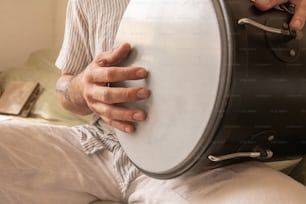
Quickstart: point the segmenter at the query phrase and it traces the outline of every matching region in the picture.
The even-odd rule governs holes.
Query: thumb
[[[295,30],[302,30],[304,26],[306,18],[306,1],[304,0],[302,0],[297,2],[297,5],[295,13],[290,23],[290,27]]]

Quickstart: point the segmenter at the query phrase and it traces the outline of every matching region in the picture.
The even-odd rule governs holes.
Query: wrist
[[[86,115],[92,113],[92,112],[88,107],[87,103],[83,97],[83,92],[81,87],[80,82],[79,76],[67,75],[62,75],[58,80],[56,84],[56,91],[58,96],[59,96],[62,106],[66,109],[74,113],[76,113],[82,115]]]
[[[69,78],[61,78],[57,81],[56,86],[56,92],[60,94],[60,95],[64,97],[65,101],[69,102],[70,103],[71,103],[71,99],[69,89],[70,82],[72,78],[68,79]]]

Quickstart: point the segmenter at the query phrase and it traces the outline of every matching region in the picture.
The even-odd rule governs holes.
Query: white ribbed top
[[[56,66],[62,69],[63,73],[77,74],[84,70],[97,54],[112,49],[113,45],[120,22],[124,12],[130,0],[69,0],[67,10],[66,25],[64,39],[61,51],[56,62]],[[126,191],[131,181],[134,180],[139,172],[136,168],[130,161],[122,149],[114,132],[110,127],[106,125],[100,120],[95,120],[92,125],[86,125],[74,127],[79,133],[80,137],[80,142],[84,150],[88,154],[92,154],[99,150],[107,149],[113,153],[113,159],[114,167],[117,172],[119,183],[123,191]]]
[[[66,25],[64,39],[61,51],[56,63],[59,68],[63,69],[64,73],[68,73],[75,74],[81,72],[93,59],[100,52],[112,49],[121,18],[130,0],[69,0],[67,10]]]

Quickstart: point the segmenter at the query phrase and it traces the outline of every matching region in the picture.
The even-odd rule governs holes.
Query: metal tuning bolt
[[[268,159],[273,157],[273,153],[272,151],[268,149],[264,149],[263,151],[247,152],[240,152],[229,154],[218,156],[213,155],[209,155],[208,158],[209,160],[215,162],[219,162],[232,159],[241,158],[247,158],[264,159]]]
[[[241,25],[249,25],[259,29],[263,31],[269,32],[271,33],[283,35],[288,37],[292,39],[297,39],[299,40],[303,38],[303,33],[300,31],[291,30],[287,30],[271,27],[267,26],[257,22],[258,21],[253,20],[249,18],[242,18],[238,20],[238,24]]]

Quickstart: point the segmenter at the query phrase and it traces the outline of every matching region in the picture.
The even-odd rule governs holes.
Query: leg
[[[199,203],[220,204],[269,204],[273,203],[284,204],[302,204],[306,202],[306,188],[289,177],[268,167],[263,164],[255,162],[246,162],[248,163],[237,164],[213,170],[192,176],[187,176],[171,180],[162,181],[149,178],[143,175],[136,179],[128,192],[128,196],[129,203],[160,203],[195,204]]]
[[[0,203],[12,204],[19,203],[43,204],[47,203],[70,204],[83,204],[96,200],[98,196],[101,199],[119,201],[121,194],[117,182],[113,173],[111,155],[106,151],[96,155],[88,156],[84,154],[79,144],[76,132],[71,128],[59,126],[52,126],[33,124],[20,123],[0,122]]]

